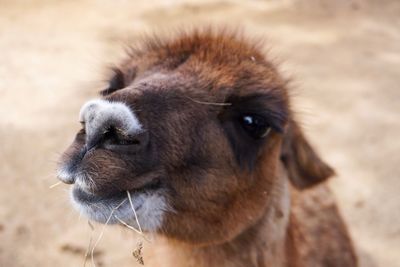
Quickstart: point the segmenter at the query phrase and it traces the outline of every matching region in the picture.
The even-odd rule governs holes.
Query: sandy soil
[[[338,177],[330,181],[355,242],[364,267],[384,266],[391,267],[400,266],[400,124],[400,1],[290,0],[282,1],[150,1],[104,0],[64,1],[0,1],[0,204],[0,266],[20,267],[25,266],[82,266],[85,252],[91,236],[95,241],[102,227],[96,224],[94,233],[87,224],[69,205],[67,186],[62,185],[49,189],[57,181],[54,174],[57,158],[69,143],[74,133],[78,128],[77,115],[80,105],[101,88],[105,66],[121,56],[123,42],[155,30],[167,32],[177,27],[209,24],[241,26],[251,35],[266,36],[270,56],[282,63],[281,67],[285,74],[293,78],[293,92],[297,109],[308,135],[318,149],[337,171]],[[135,260],[131,254],[137,240],[131,232],[118,227],[108,227],[99,245],[95,259],[98,266],[135,266]]]

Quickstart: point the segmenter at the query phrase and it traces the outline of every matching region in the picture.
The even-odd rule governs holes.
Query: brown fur
[[[323,183],[334,171],[321,160],[306,140],[290,111],[286,82],[278,73],[275,67],[262,54],[257,46],[234,34],[223,32],[195,31],[167,41],[153,38],[131,51],[129,56],[117,69],[109,87],[101,92],[107,100],[126,102],[134,111],[150,135],[150,144],[138,153],[122,153],[105,149],[100,146],[89,155],[79,156],[84,145],[84,131],[77,135],[77,139],[62,159],[96,178],[92,193],[106,197],[129,190],[139,189],[147,183],[154,183],[168,200],[174,212],[166,212],[162,227],[158,232],[161,239],[147,249],[155,254],[144,256],[148,266],[285,266],[289,267],[328,266],[356,266],[356,261],[350,240],[330,193]],[[253,139],[243,130],[238,122],[243,114],[257,114],[266,119],[272,131],[264,138]]]

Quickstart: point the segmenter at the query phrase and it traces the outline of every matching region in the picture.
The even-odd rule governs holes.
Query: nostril
[[[115,146],[136,149],[146,146],[148,143],[148,139],[147,134],[143,134],[142,126],[135,114],[129,106],[121,102],[111,102],[107,100],[97,99],[86,103],[81,109],[79,118],[85,131],[85,143],[88,151],[92,149],[101,148],[115,148]]]
[[[121,138],[118,133],[116,128],[112,126],[111,126],[106,129],[107,130],[100,131],[94,134],[87,139],[85,147],[86,152],[97,147],[101,147],[102,145],[111,144],[119,144],[122,139]]]
[[[117,143],[119,139],[117,131],[115,127],[110,127],[103,133],[102,140],[104,142],[108,142]]]
[[[123,132],[117,130],[119,129],[112,129],[114,130],[107,131],[101,141],[99,146],[110,150],[117,150],[121,152],[137,152],[143,149],[148,145],[149,141],[149,136],[148,132],[144,131],[131,135],[126,134]]]
[[[126,145],[136,145],[140,144],[140,140],[137,137],[137,135],[131,135],[127,134],[123,131],[115,127],[110,127],[105,131],[104,131],[103,135],[101,138],[100,142],[105,144]]]

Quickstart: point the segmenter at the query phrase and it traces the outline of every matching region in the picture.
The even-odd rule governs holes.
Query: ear
[[[285,166],[290,180],[297,188],[304,189],[324,181],[331,176],[334,175],[333,169],[324,162],[321,159],[305,138],[297,123],[291,120],[286,131],[282,147],[281,159]]]

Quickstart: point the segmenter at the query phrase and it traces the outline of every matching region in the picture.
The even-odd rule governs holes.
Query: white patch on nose
[[[87,102],[83,105],[80,111],[79,118],[80,121],[85,123],[85,129],[88,141],[97,133],[102,133],[107,131],[112,126],[128,135],[132,135],[142,131],[142,126],[133,112],[127,105],[121,102],[112,102],[100,99],[96,99]]]

